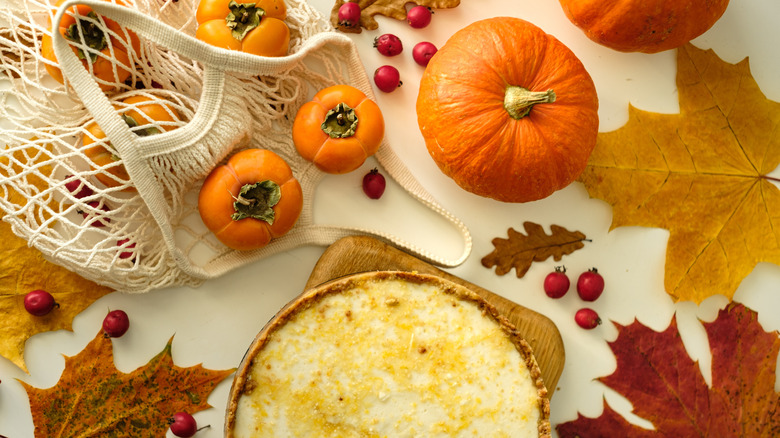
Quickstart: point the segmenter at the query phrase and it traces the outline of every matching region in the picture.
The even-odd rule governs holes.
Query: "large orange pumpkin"
[[[626,52],[655,53],[679,47],[707,31],[722,15],[729,4],[729,0],[615,0],[608,2],[600,0],[559,0],[566,16],[593,41],[616,50]]]
[[[580,61],[566,46],[531,23],[517,18],[499,17],[476,22],[455,33],[431,59],[422,77],[416,107],[419,126],[430,154],[441,170],[467,191],[506,202],[526,202],[541,199],[568,185],[581,174],[595,145],[598,128],[598,99],[592,79]]]

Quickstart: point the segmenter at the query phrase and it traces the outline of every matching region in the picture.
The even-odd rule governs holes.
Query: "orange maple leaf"
[[[636,322],[628,326],[618,326],[618,339],[609,344],[617,359],[617,368],[614,374],[598,379],[633,402],[634,413],[652,423],[655,430],[645,429],[630,423],[606,404],[602,415],[594,419],[580,415],[576,420],[557,425],[558,437],[694,437],[774,437],[780,435],[780,394],[775,392],[776,368],[780,342],[779,332],[766,333],[758,323],[756,313],[740,304],[732,303],[720,311],[716,321],[704,324],[712,354],[712,387],[708,386],[701,374],[698,364],[691,359],[682,343],[675,319],[665,331],[658,333]]]
[[[36,438],[118,436],[135,437],[146,436],[153,437],[164,436],[169,426],[168,420],[175,412],[184,411],[191,413],[210,408],[207,399],[214,387],[235,370],[214,371],[206,369],[200,365],[184,368],[174,366],[171,354],[171,339],[163,350],[146,365],[128,374],[118,371],[114,365],[112,341],[100,332],[80,353],[72,357],[66,357],[65,370],[57,385],[48,389],[39,389],[22,382],[29,396]]]
[[[702,51],[689,44],[677,51],[680,114],[667,115],[643,111],[630,107],[628,124],[616,131],[601,134],[587,168],[580,178],[591,196],[605,200],[614,208],[611,228],[631,225],[664,228],[670,231],[666,254],[665,289],[675,300],[688,300],[699,303],[711,295],[722,294],[731,299],[739,284],[760,261],[780,264],[780,191],[766,175],[780,166],[780,103],[767,100],[750,74],[748,60],[735,64],[724,63],[711,51]]]

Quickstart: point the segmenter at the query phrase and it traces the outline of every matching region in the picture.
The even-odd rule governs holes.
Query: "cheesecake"
[[[548,394],[530,347],[513,326],[479,295],[464,287],[436,276],[413,273],[380,271],[349,276],[309,290],[280,311],[255,338],[238,369],[229,395],[225,432],[227,438],[299,437],[550,437]]]

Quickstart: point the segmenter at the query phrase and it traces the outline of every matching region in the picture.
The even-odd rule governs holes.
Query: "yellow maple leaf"
[[[780,264],[780,190],[765,176],[780,165],[780,103],[766,99],[750,73],[748,59],[733,65],[720,60],[714,52],[700,50],[689,44],[677,50],[677,83],[680,105],[680,114],[660,114],[629,108],[629,120],[625,126],[613,132],[601,133],[586,170],[580,178],[591,196],[607,201],[613,208],[612,228],[631,225],[664,228],[670,232],[666,253],[665,290],[676,300],[700,302],[712,295],[721,294],[731,299],[740,282],[761,262]]]
[[[26,241],[16,236],[8,223],[2,222],[0,226],[0,316],[0,354],[25,371],[27,371],[23,355],[25,341],[36,333],[61,329],[71,330],[73,318],[96,300],[112,291],[111,289],[95,284],[64,268],[47,261],[39,251],[28,246]],[[42,289],[51,293],[60,306],[44,317],[33,316],[24,309],[24,294],[35,289]],[[5,169],[17,169],[18,165],[13,163],[18,162],[27,151],[20,150],[9,156],[0,157],[0,178],[9,176]],[[30,173],[26,182],[42,191],[46,184],[45,180],[52,172],[51,166],[39,166],[40,177]],[[3,193],[8,202],[24,206],[26,201],[24,193]],[[17,170],[14,174],[22,173]]]

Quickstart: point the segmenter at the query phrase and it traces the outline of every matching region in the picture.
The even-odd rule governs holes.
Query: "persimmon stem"
[[[556,98],[556,94],[553,90],[541,91],[531,91],[525,88],[518,86],[510,86],[505,89],[504,108],[514,120],[518,120],[529,114],[533,106],[537,104],[555,102]]]

